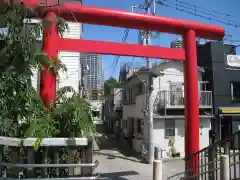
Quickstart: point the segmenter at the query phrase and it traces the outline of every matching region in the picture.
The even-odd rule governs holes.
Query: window
[[[165,137],[167,138],[171,137],[175,137],[175,120],[173,119],[165,119]]]
[[[127,120],[123,119],[122,122],[122,129],[128,128],[127,127]]]
[[[240,102],[240,82],[231,82],[231,97],[232,101],[239,102]]]
[[[93,118],[94,117],[100,117],[100,111],[92,111]]]
[[[144,84],[142,83],[140,83],[136,85],[136,90],[137,94],[143,93],[144,91]]]
[[[137,119],[137,133],[142,134],[143,134],[144,130],[144,121],[141,119]]]

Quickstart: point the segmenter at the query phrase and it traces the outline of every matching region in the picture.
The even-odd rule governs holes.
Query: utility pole
[[[152,91],[152,77],[150,74],[149,78],[148,99],[148,142],[148,163],[151,164],[153,163],[154,157],[154,153],[153,136],[153,108]],[[151,32],[149,31],[147,31],[145,35],[146,35],[146,40],[144,41],[145,45],[150,45],[151,43]],[[150,10],[151,4],[151,0],[146,0],[145,5],[146,3],[146,12],[148,15],[151,14],[151,8]],[[151,71],[152,67],[152,62],[151,58],[148,58],[146,59],[147,63],[147,67],[149,72]]]
[[[146,98],[148,102],[147,101],[148,107],[147,106],[148,117],[148,160],[149,164],[152,164],[154,159],[154,153],[153,134],[153,110],[152,91],[152,77],[150,74],[149,79],[148,87],[146,87],[147,91],[146,94],[147,92],[148,97]],[[146,10],[146,14],[151,15],[151,6],[152,2],[154,7],[153,14],[155,14],[155,0],[145,0],[145,4],[143,5],[133,5],[132,7],[132,11],[136,8],[144,9]],[[144,38],[141,39],[141,43],[143,43],[143,45],[150,45],[151,43],[151,32],[146,30],[144,34],[143,32]],[[152,68],[152,61],[150,58],[146,58],[147,66],[148,71],[150,72]],[[140,35],[142,36],[141,33]]]

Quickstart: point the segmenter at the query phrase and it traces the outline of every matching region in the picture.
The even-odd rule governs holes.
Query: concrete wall
[[[166,157],[166,152],[170,150],[169,149],[168,145],[169,139],[165,137],[165,120],[163,119],[155,119],[154,122],[154,144],[164,150],[166,150],[164,154]],[[175,146],[177,149],[181,154],[181,156],[184,156],[185,148],[185,124],[184,119],[176,119],[175,122]],[[200,119],[200,149],[201,149],[208,146],[209,145],[209,141],[208,134],[211,127],[210,124],[210,119]]]
[[[167,158],[167,153],[170,149],[168,145],[169,140],[170,139],[165,137],[165,120],[163,119],[154,119],[154,133],[153,140],[154,146],[156,146],[162,149],[163,150],[165,150],[163,154],[165,158],[166,156]],[[184,156],[185,149],[185,124],[184,119],[176,119],[175,122],[175,146],[177,149],[181,154],[181,156]],[[200,119],[200,131],[199,129],[200,137],[200,142],[199,140],[200,149],[207,147],[209,144],[209,139],[208,134],[211,127],[210,123],[210,119]],[[133,148],[138,152],[140,152],[141,148],[141,144],[143,144],[147,139],[147,125],[144,132],[144,138],[137,138],[133,139]]]

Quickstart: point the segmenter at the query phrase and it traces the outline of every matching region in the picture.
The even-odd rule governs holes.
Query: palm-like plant
[[[53,114],[54,119],[58,122],[60,131],[59,136],[71,137],[88,136],[93,136],[95,133],[95,126],[93,122],[92,113],[90,106],[90,105],[86,100],[81,98],[78,93],[76,93],[72,87],[67,86],[60,89],[57,94],[59,95],[57,99],[57,107],[54,109]],[[69,93],[71,93],[70,97]]]
[[[59,59],[56,64],[49,63],[47,56],[42,52],[38,53],[36,47],[39,42],[37,39],[39,38],[42,31],[40,25],[29,27],[24,23],[24,19],[28,17],[29,13],[35,13],[23,5],[19,4],[20,5],[12,5],[6,8],[5,13],[5,18],[7,31],[3,33],[0,32],[0,36],[4,43],[3,49],[0,49],[0,118],[0,135],[16,137],[37,137],[36,148],[44,137],[72,137],[88,135],[92,135],[95,131],[94,125],[92,121],[90,106],[85,100],[80,98],[77,93],[72,91],[72,96],[68,96],[67,92],[68,92],[73,88],[69,87],[61,88],[59,92],[58,103],[56,106],[45,107],[37,92],[33,88],[30,82],[31,82],[32,68],[42,68],[42,64],[49,64],[49,70],[57,74],[58,70],[61,68],[66,69]],[[59,26],[62,32],[67,26],[64,24]],[[58,20],[62,23],[62,19]]]

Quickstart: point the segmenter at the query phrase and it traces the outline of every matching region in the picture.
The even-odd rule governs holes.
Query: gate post
[[[56,61],[56,57],[58,56],[58,52],[57,45],[59,37],[57,26],[57,17],[55,13],[53,12],[49,12],[46,16],[43,21],[44,28],[43,39],[43,50],[46,54],[48,57],[49,61],[53,61],[52,62]],[[47,65],[46,64],[44,65],[45,69],[41,71],[40,90],[40,96],[46,106],[48,106],[50,102],[51,103],[56,103],[56,75],[54,72],[50,72]]]
[[[186,146],[185,144],[186,150],[185,155],[188,156],[195,152],[199,151],[199,118],[198,85],[198,73],[197,58],[196,39],[196,35],[194,30],[190,29],[186,33],[184,37],[185,49],[186,59],[184,67],[184,80],[187,82],[184,82],[184,91],[187,90],[187,93],[184,94],[187,95],[186,99],[185,112],[186,110],[185,117],[186,119],[187,117],[185,128],[186,128],[185,133],[185,140]],[[189,163],[188,168],[193,169],[198,168],[198,157],[194,155],[194,159]],[[196,174],[197,170],[192,173]]]
[[[187,73],[188,73],[187,69],[188,65],[185,60],[184,65],[184,104],[185,108],[184,111],[185,121],[184,125],[185,129],[185,159],[187,160],[186,158],[190,155],[188,151],[189,150],[188,147],[188,137],[187,133],[188,135],[187,126],[187,119],[188,121],[187,114],[188,116],[187,109],[188,105],[186,104],[188,103],[187,100],[188,95],[187,88],[187,83],[188,85],[187,79],[188,81],[187,77],[188,77]],[[182,37],[184,44],[184,49],[186,46],[185,42],[185,37],[184,36]],[[185,170],[187,170],[187,163],[185,163]]]
[[[229,155],[223,154],[225,155],[221,155],[220,158],[220,180],[230,180],[230,170],[229,159]]]

